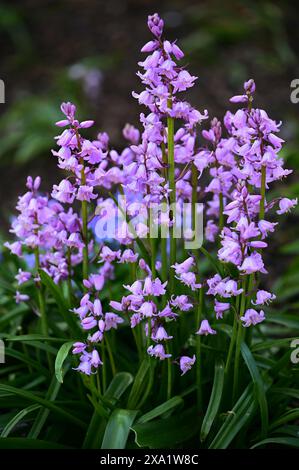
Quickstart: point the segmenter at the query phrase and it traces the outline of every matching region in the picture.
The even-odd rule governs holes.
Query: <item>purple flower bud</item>
[[[159,39],[161,36],[163,31],[164,23],[157,13],[148,16],[148,26],[151,33]]]
[[[81,325],[84,330],[89,330],[93,328],[97,325],[97,322],[95,318],[91,317],[86,317],[81,320]]]
[[[73,344],[73,348],[72,353],[75,354],[80,354],[84,352],[87,346],[85,343],[81,342],[76,342]]]
[[[92,366],[96,368],[97,368],[104,363],[102,362],[98,352],[95,348],[91,353],[91,361],[90,361]]]

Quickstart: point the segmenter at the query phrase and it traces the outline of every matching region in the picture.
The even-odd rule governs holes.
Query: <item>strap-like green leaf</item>
[[[291,447],[299,448],[299,440],[298,438],[286,437],[282,436],[284,437],[271,437],[261,441],[250,448],[254,449],[261,446],[269,444],[278,444],[286,446]]]
[[[70,306],[67,300],[63,296],[61,288],[55,284],[51,277],[43,270],[39,270],[39,274],[42,282],[49,290],[56,302],[60,312],[63,318],[69,327],[72,332],[75,336],[83,334],[77,323],[74,314],[70,310]]]
[[[58,381],[58,382],[63,383],[63,365],[65,360],[68,355],[69,351],[73,345],[73,341],[69,342],[67,342],[62,345],[59,350],[56,357],[55,364],[55,375]]]
[[[99,413],[96,409],[93,414],[90,422],[88,428],[82,447],[85,449],[100,449],[107,422],[107,420],[103,417],[103,413]],[[105,393],[103,398],[103,402],[108,401],[110,405],[112,402],[117,403],[121,397],[133,381],[133,376],[129,373],[125,372],[121,372],[116,374],[110,383]]]
[[[136,416],[137,412],[136,410],[115,409],[109,419],[105,432],[101,448],[104,449],[124,449],[126,446],[127,439],[132,425]]]
[[[222,396],[224,381],[224,373],[225,369],[222,361],[218,361],[215,365],[215,369],[213,386],[208,407],[202,423],[201,431],[200,435],[201,441],[205,440],[209,433],[213,423],[217,415],[219,408]]]
[[[260,374],[257,366],[253,356],[247,345],[243,342],[241,345],[241,352],[244,360],[247,366],[255,386],[255,394],[258,401],[260,407],[261,417],[261,428],[262,436],[265,437],[267,433],[268,427],[268,408],[265,390],[265,384]]]
[[[38,413],[30,430],[27,437],[33,439],[37,439],[49,415],[50,411],[48,408],[43,407]],[[46,399],[53,402],[56,398],[58,394],[61,384],[57,380],[55,376],[52,379],[51,383],[46,395]]]
[[[145,423],[154,419],[170,411],[179,406],[184,404],[184,400],[180,397],[179,396],[175,396],[168,400],[162,404],[156,407],[139,418],[137,422],[139,424]]]
[[[66,411],[63,408],[59,407],[50,401],[42,398],[28,391],[16,388],[8,385],[0,384],[0,391],[11,393],[15,395],[19,396],[25,399],[39,404],[49,409],[66,420],[74,424],[79,427],[84,429],[86,428],[85,423],[78,418],[72,414]]]
[[[3,429],[1,433],[0,437],[7,437],[10,433],[21,420],[26,416],[32,412],[35,411],[40,408],[41,405],[37,404],[33,404],[23,409],[16,414],[6,425]]]
[[[199,429],[199,417],[195,408],[191,408],[169,418],[150,421],[142,424],[135,424],[132,429],[135,433],[135,441],[139,447],[148,447],[153,449],[164,448],[172,448],[190,439],[198,433]]]
[[[16,437],[17,438],[0,438],[0,449],[71,449],[71,447],[63,446],[57,443],[48,441]]]

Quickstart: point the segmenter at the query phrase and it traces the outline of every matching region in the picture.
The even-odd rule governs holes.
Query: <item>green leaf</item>
[[[137,422],[138,424],[142,424],[152,420],[170,411],[179,406],[184,404],[184,400],[180,397],[179,396],[175,396],[162,404],[154,408],[139,418]]]
[[[282,436],[284,437],[271,437],[261,441],[250,448],[254,449],[263,445],[270,444],[278,444],[287,446],[292,447],[299,448],[299,440],[298,438],[286,437]]]
[[[29,335],[8,336],[7,335],[6,340],[15,342],[20,341],[26,342],[29,341],[43,341],[62,342],[66,341],[62,338],[49,337],[39,334],[27,334]]]
[[[224,371],[225,373],[224,365],[222,361],[218,361],[215,365],[215,369],[213,386],[208,407],[202,423],[201,431],[200,435],[201,441],[205,440],[209,433],[213,423],[217,415],[220,405],[223,391],[224,379]]]
[[[271,349],[273,347],[279,348],[280,346],[284,346],[289,347],[292,340],[297,339],[296,337],[290,337],[286,338],[279,338],[272,340],[265,341],[255,344],[250,348],[252,352]]]
[[[243,341],[241,344],[241,352],[244,360],[247,366],[251,376],[254,383],[255,390],[255,394],[258,401],[260,407],[261,417],[261,430],[262,436],[266,436],[268,427],[268,408],[266,396],[265,391],[265,385],[260,374],[257,366],[253,356],[247,345]]]
[[[120,399],[123,394],[131,384],[133,381],[133,375],[127,372],[121,372],[116,374],[110,383],[104,395],[105,398],[112,398],[117,401]]]
[[[281,396],[289,396],[298,400],[299,400],[299,390],[294,389],[285,387],[275,387],[271,389],[271,393],[276,393],[280,395]]]
[[[130,409],[134,409],[137,405],[146,385],[147,385],[146,377],[149,372],[150,366],[149,359],[144,359],[141,364],[137,373],[128,399],[128,403],[127,407]]]
[[[102,444],[101,449],[124,449],[126,446],[127,439],[132,425],[135,419],[137,412],[136,410],[115,409],[109,419],[105,432]]]
[[[221,264],[207,251],[204,247],[200,247],[199,249],[203,254],[211,263],[212,265],[218,273],[222,276],[223,276],[223,270]]]
[[[70,341],[72,342],[67,342],[62,345],[59,350],[56,357],[55,364],[55,374],[58,381],[58,382],[63,383],[63,365],[65,360],[68,355],[69,351],[72,347],[74,342]]]
[[[298,419],[299,419],[299,408],[295,408],[289,411],[288,411],[273,422],[272,423],[270,428],[273,429],[276,427],[286,423],[290,421],[294,421]]]
[[[7,424],[3,429],[1,434],[0,437],[7,437],[10,433],[21,420],[26,416],[32,412],[35,411],[40,408],[40,405],[36,404],[27,407],[18,412]]]
[[[49,409],[43,407],[39,412],[36,417],[32,426],[28,434],[27,438],[37,439],[49,415],[50,411]],[[46,399],[52,402],[55,400],[58,394],[61,384],[57,380],[55,376],[52,379],[51,383],[46,395]]]
[[[59,286],[55,284],[51,277],[43,270],[39,270],[39,274],[42,282],[49,290],[58,306],[60,312],[63,318],[75,336],[79,335],[81,338],[82,332],[78,325],[74,315],[70,310],[70,306],[67,301],[62,294],[62,290]]]
[[[31,358],[28,354],[26,355],[20,352],[6,346],[5,351],[5,355],[17,359],[21,362],[27,364],[37,370],[43,375],[47,377],[49,377],[50,373],[48,369],[41,365],[41,363]]]
[[[107,422],[107,420],[103,417],[103,413],[99,413],[96,409],[93,414],[90,422],[88,428],[82,447],[85,449],[100,449]],[[133,380],[133,376],[126,372],[121,372],[116,374],[110,383],[104,395],[103,400],[105,403],[106,399],[109,403],[113,402],[117,403],[123,394],[131,384]]]
[[[37,403],[47,408],[57,415],[81,428],[85,429],[86,427],[85,423],[78,418],[72,414],[64,410],[63,408],[59,407],[50,401],[42,398],[30,392],[7,385],[0,384],[0,392],[2,391],[16,395],[25,399],[32,402]]]
[[[148,447],[154,449],[167,448],[173,448],[182,443],[190,439],[199,432],[199,417],[195,408],[186,410],[179,414],[166,419],[161,419],[148,422],[141,424],[135,424],[132,429],[135,433],[135,442],[140,447]]]
[[[0,438],[0,449],[70,449],[71,447],[64,446],[54,442],[24,438]]]
[[[285,314],[281,315],[276,313],[269,312],[267,315],[267,320],[271,322],[276,323],[283,325],[287,327],[296,329],[298,332],[299,328],[299,320],[298,315],[289,315]]]
[[[223,424],[219,429],[217,434],[212,442],[209,447],[211,449],[226,449],[241,429],[244,428],[256,410],[257,406],[256,401],[254,398],[254,388],[251,383],[245,390],[233,408],[228,414]]]
[[[0,329],[3,330],[11,321],[16,319],[16,318],[25,314],[29,311],[27,306],[18,306],[17,308],[13,309],[9,312],[5,314],[0,316]]]

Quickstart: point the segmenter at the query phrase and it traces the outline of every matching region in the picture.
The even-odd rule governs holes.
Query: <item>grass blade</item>
[[[224,381],[224,373],[225,369],[222,361],[220,361],[215,364],[215,369],[213,386],[208,407],[202,423],[201,431],[200,436],[201,441],[205,440],[209,433],[213,423],[217,415],[221,401],[223,389]]]
[[[170,411],[179,406],[184,404],[184,400],[180,397],[176,396],[168,400],[162,404],[156,407],[139,418],[137,422],[138,424],[142,424],[152,420],[157,417],[165,413]]]
[[[35,411],[40,408],[40,405],[36,404],[27,407],[18,412],[7,424],[3,429],[0,436],[1,438],[5,437],[6,439],[10,433],[23,418],[32,412]]]

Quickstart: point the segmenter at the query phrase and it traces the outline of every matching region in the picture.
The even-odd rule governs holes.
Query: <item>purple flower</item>
[[[212,329],[208,321],[209,320],[203,319],[205,320],[202,320],[199,330],[196,333],[196,334],[201,335],[206,335],[204,336],[210,335],[208,334],[215,335],[216,333],[216,331]]]
[[[137,261],[139,255],[138,254],[137,252],[136,254],[130,249],[125,249],[120,258],[120,263],[133,263]]]
[[[241,321],[243,322],[243,326],[246,327],[260,323],[265,320],[265,315],[263,310],[262,310],[259,312],[253,309],[249,309],[245,312],[244,316],[240,317]]]
[[[74,200],[75,196],[75,189],[70,182],[70,181],[66,180],[62,180],[57,187],[57,185],[53,185],[52,197],[63,203],[65,203],[72,204]]]
[[[30,299],[28,295],[24,294],[22,294],[18,291],[16,291],[15,298],[16,303],[19,304],[19,303],[28,301]]]
[[[282,198],[279,202],[279,210],[276,211],[276,213],[280,215],[288,212],[294,207],[297,205],[297,198],[295,199]]]
[[[111,328],[116,329],[117,329],[118,324],[123,323],[124,321],[120,316],[112,312],[107,312],[105,315],[105,330],[107,331],[111,329]]]
[[[239,269],[242,273],[243,274],[251,274],[255,272],[259,272],[266,273],[268,272],[265,270],[263,261],[261,256],[260,253],[254,252],[249,256],[245,258]]]
[[[189,302],[188,296],[186,295],[180,295],[173,298],[173,295],[171,298],[171,305],[178,308],[179,310],[184,311],[188,311],[193,308],[193,304]]]
[[[264,290],[258,290],[256,294],[256,301],[251,301],[253,305],[260,305],[269,304],[271,301],[276,299],[276,296],[273,294]]]
[[[181,376],[182,375],[183,375],[191,369],[194,364],[196,360],[196,358],[194,354],[193,357],[183,356],[180,359],[180,368],[182,372]]]
[[[31,274],[30,272],[22,271],[19,267],[18,273],[15,277],[18,282],[18,285],[21,285],[26,282],[31,278]]]
[[[93,199],[97,198],[97,194],[93,194],[93,187],[85,185],[81,185],[83,186],[79,186],[77,196],[76,198],[81,201],[85,201],[89,202]]]
[[[161,360],[163,360],[171,357],[171,354],[166,354],[164,347],[162,344],[158,344],[154,346],[152,345],[148,347],[147,352],[150,356],[153,356],[160,359]]]
[[[5,241],[4,246],[10,250],[12,254],[16,255],[19,257],[23,256],[22,255],[22,244],[19,242],[14,242],[12,243],[6,242]]]
[[[189,287],[193,290],[201,288],[201,284],[200,283],[196,283],[196,277],[195,273],[191,272],[187,273],[184,273],[182,274],[178,277],[176,276],[182,283]]]
[[[180,71],[175,80],[172,80],[173,89],[174,93],[178,92],[179,91],[184,91],[193,86],[194,82],[197,78],[198,77],[192,76],[185,70],[181,70],[183,71]]]
[[[223,316],[223,313],[228,310],[230,309],[230,303],[228,303],[220,302],[215,299],[214,309],[216,314],[216,318],[218,319],[221,318],[222,320]]]
[[[91,353],[91,355],[90,362],[93,367],[98,368],[99,366],[103,364],[103,362],[102,362],[98,352],[95,348]]]
[[[152,339],[157,342],[162,341],[169,340],[173,338],[173,336],[169,336],[166,331],[164,327],[160,325],[160,326],[157,327],[152,334]]]
[[[171,267],[175,269],[175,272],[177,276],[181,274],[189,272],[189,271],[194,264],[194,258],[192,257],[188,257],[184,262],[180,263],[176,263],[172,266]]]

